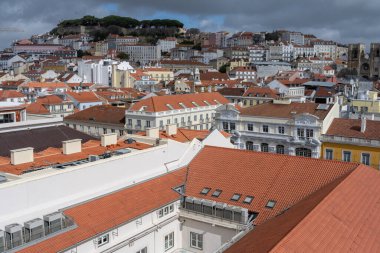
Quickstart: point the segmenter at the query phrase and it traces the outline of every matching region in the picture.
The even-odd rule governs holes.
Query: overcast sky
[[[357,42],[368,43],[372,41],[380,42],[380,5],[378,0],[120,0],[116,1],[108,0],[0,0],[0,28],[17,28],[26,31],[21,33],[13,32],[0,32],[0,48],[8,47],[13,40],[29,37],[33,34],[39,34],[49,31],[61,20],[81,17],[85,15],[94,15],[98,17],[109,15],[115,15],[128,16],[140,19],[169,18],[177,19],[183,22],[187,28],[192,27],[197,27],[204,31],[211,31],[226,30],[231,32],[240,31],[270,31],[278,29],[285,29],[299,31],[306,33],[312,33],[324,39],[331,39],[342,43]]]

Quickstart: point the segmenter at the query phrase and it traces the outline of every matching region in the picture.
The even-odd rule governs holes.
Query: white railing
[[[358,145],[363,146],[367,146],[380,147],[380,140],[374,140],[357,138],[349,137],[336,136],[328,135],[323,135],[322,137],[322,141],[325,142],[336,142],[346,144]]]

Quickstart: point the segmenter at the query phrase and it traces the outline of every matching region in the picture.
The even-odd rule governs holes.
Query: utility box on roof
[[[13,150],[10,151],[11,155],[11,163],[12,165],[16,165],[33,162],[34,160],[34,153],[33,155],[34,148],[30,147],[26,148],[25,148]]]
[[[117,134],[115,133],[110,133],[106,134],[102,134],[101,137],[101,146],[105,147],[111,145],[116,145],[117,143]]]
[[[63,154],[67,155],[76,153],[80,153],[81,151],[81,139],[72,139],[74,140],[70,140],[64,141],[62,142],[63,146]]]

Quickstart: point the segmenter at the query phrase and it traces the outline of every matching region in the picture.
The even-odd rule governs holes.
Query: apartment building
[[[363,116],[361,119],[334,119],[334,120],[326,133],[322,137],[323,146],[321,158],[340,161],[361,163],[380,170],[380,135],[378,130],[380,126],[380,121],[370,120]]]
[[[276,100],[271,103],[267,103],[245,108],[237,108],[232,105],[225,105],[218,108],[215,119],[217,128],[232,133],[237,133],[232,138],[235,142],[236,146],[241,149],[309,157],[319,158],[321,154],[321,135],[326,133],[334,118],[339,117],[339,104],[330,105],[310,103],[292,103]]]
[[[281,34],[281,41],[282,41],[294,44],[300,45],[304,45],[305,43],[304,35],[300,32],[296,32],[286,31]]]
[[[135,45],[139,42],[139,38],[138,37],[128,36],[122,36],[115,34],[110,34],[107,38],[108,48],[111,49],[117,49],[117,46],[122,44],[126,44]]]
[[[161,60],[161,47],[158,45],[152,45],[138,44],[134,45],[128,44],[120,44],[116,46],[117,51],[127,53],[129,56],[130,61],[138,62],[142,65],[144,65],[154,61],[155,62]]]
[[[0,124],[9,123],[19,122],[26,121],[26,105],[16,102],[0,102]]]
[[[73,113],[74,113],[74,103],[70,100],[63,96],[51,95],[46,96],[38,97],[35,102],[32,103],[27,106],[26,111],[29,119],[36,119],[48,117],[64,117]]]
[[[279,98],[279,94],[276,93],[276,91],[268,87],[260,87],[255,86],[247,88],[224,88],[217,91],[225,97],[231,102],[241,107],[248,107],[272,101]]]
[[[166,37],[168,38],[160,39],[158,40],[157,45],[159,45],[161,49],[162,52],[170,52],[170,50],[176,47],[177,43],[177,39],[174,37]]]
[[[210,129],[212,127],[214,120],[214,114],[217,107],[228,103],[228,100],[219,93],[199,93],[195,94],[176,95],[166,96],[157,96],[144,99],[131,106],[126,112],[125,117],[127,131],[132,133],[152,127],[158,127],[162,130],[166,124],[177,124],[177,126],[191,129],[200,130]]]
[[[255,46],[250,46],[248,47],[249,55],[249,61],[252,62],[264,62],[269,60],[269,49],[263,46],[253,45]]]

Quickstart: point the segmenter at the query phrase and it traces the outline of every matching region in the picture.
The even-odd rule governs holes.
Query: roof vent
[[[166,126],[166,134],[169,135],[176,135],[177,133],[177,124],[169,124],[167,125]]]
[[[106,134],[102,134],[101,137],[101,146],[105,147],[111,145],[116,145],[117,143],[117,134],[115,133],[110,133]]]
[[[63,146],[63,153],[66,155],[77,153],[80,153],[81,151],[81,139],[72,139],[74,140],[70,140],[64,141],[62,142]]]
[[[30,147],[26,148],[13,150],[10,151],[11,155],[11,164],[13,165],[17,165],[32,162],[34,161],[34,156],[33,154],[34,148]]]
[[[146,131],[146,136],[148,137],[155,138],[159,138],[159,127],[154,127],[150,128],[147,128]]]

